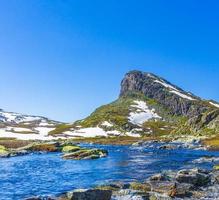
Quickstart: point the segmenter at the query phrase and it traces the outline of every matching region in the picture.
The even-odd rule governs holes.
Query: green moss
[[[219,170],[219,165],[216,165],[212,168],[215,170]]]
[[[132,182],[130,185],[130,189],[142,191],[147,192],[151,190],[151,186],[150,185],[146,183]]]
[[[110,104],[102,106],[94,111],[89,117],[84,120],[76,122],[76,125],[80,125],[83,127],[94,127],[100,125],[102,122],[107,121],[108,121],[115,125],[114,126],[115,129],[124,130],[126,125],[128,124],[128,120],[127,116],[129,115],[129,108],[132,103],[133,103],[133,99],[129,98],[121,98],[116,101]]]
[[[62,148],[62,152],[74,152],[80,150],[81,148],[77,146],[73,146],[67,145],[69,146],[65,146]]]
[[[4,146],[0,145],[0,154],[4,154],[8,153],[8,151]]]
[[[98,149],[83,149],[76,151],[77,152],[70,153],[63,155],[63,158],[66,159],[73,159],[77,160],[84,159],[95,159],[106,156],[107,155],[107,151]]]
[[[170,134],[173,129],[175,128],[174,125],[174,124],[163,121],[148,121],[143,124],[143,130],[146,132],[150,132],[151,134],[151,135],[155,136],[159,136],[167,134]]]

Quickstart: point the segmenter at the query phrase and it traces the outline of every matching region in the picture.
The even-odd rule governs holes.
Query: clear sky
[[[67,0],[0,0],[0,107],[6,110],[30,114],[43,115],[57,120],[70,122],[85,117],[98,106],[108,103],[116,99],[119,93],[120,82],[125,73],[130,70],[135,69],[151,72],[163,77],[186,90],[207,99],[219,100],[219,2],[215,0],[208,1],[204,0],[185,0],[181,1],[169,0]]]

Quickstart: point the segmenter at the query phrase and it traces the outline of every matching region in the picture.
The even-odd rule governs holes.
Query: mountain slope
[[[92,136],[91,131],[95,132],[94,136],[128,135],[129,136],[142,136],[157,135],[165,137],[170,137],[184,135],[213,136],[217,134],[219,130],[219,104],[214,101],[207,101],[200,98],[189,92],[185,92],[185,91],[162,78],[150,73],[146,73],[138,71],[132,71],[127,73],[121,83],[121,89],[119,99],[109,104],[96,109],[91,115],[83,120],[78,121],[63,129],[56,129],[52,134],[62,133],[76,137],[79,136]]]
[[[60,124],[61,123],[44,117],[38,116],[27,115],[11,112],[7,112],[3,110],[0,110],[0,138],[15,138],[28,140],[29,139],[36,139],[43,140],[52,139],[52,137],[49,137],[48,134],[51,131],[55,129],[58,124]]]

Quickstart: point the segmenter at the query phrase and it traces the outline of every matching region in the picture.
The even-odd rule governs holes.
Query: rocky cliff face
[[[190,93],[184,91],[180,88],[159,77],[155,75],[150,73],[146,73],[138,71],[133,71],[126,74],[121,84],[121,88],[120,97],[126,96],[136,92],[144,94],[146,97],[154,99],[166,107],[170,110],[172,114],[181,115],[185,116],[192,117],[196,116],[208,110],[210,106],[202,103],[201,99]]]
[[[132,96],[134,93],[138,93],[142,94],[147,97],[155,100],[169,110],[171,114],[176,115],[183,116],[187,117],[189,121],[188,121],[187,125],[192,127],[198,130],[204,127],[213,128],[218,127],[219,123],[218,119],[219,117],[219,113],[218,104],[209,101],[205,101],[198,97],[188,92],[186,92],[180,88],[174,85],[162,78],[150,73],[146,73],[138,71],[132,71],[127,73],[121,83],[120,97],[128,96]]]

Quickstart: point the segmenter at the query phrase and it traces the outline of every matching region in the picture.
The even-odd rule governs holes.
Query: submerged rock
[[[117,191],[113,193],[112,200],[149,200],[149,195],[150,197],[149,193],[142,192],[134,190],[128,189],[123,189],[118,191]]]

